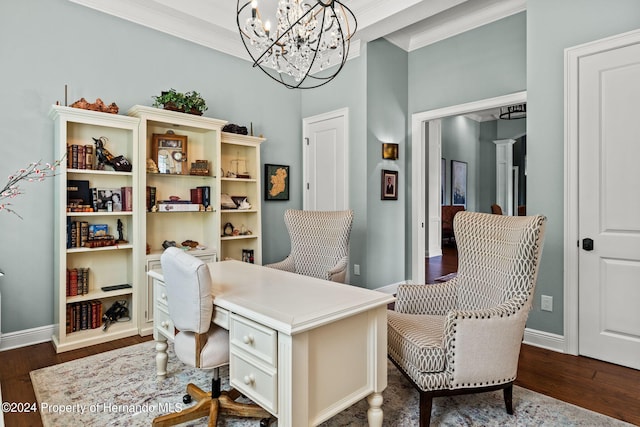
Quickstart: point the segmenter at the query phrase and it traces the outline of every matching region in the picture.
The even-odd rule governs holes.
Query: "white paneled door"
[[[579,268],[579,354],[634,368],[640,370],[640,137],[640,44],[629,44],[613,49],[607,48],[581,58],[578,67],[578,146]]]
[[[348,197],[348,176],[347,172],[348,158],[348,109],[343,109],[336,111],[303,119],[303,210],[323,210],[328,211],[345,210],[349,208]]]

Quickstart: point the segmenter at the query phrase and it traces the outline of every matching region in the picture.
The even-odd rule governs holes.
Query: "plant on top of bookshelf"
[[[43,165],[40,161],[31,163],[25,168],[21,168],[8,177],[8,181],[0,192],[0,211],[12,213],[22,219],[22,218],[16,211],[11,208],[12,204],[5,199],[13,199],[24,192],[20,186],[20,181],[34,182],[38,182],[54,176],[57,167],[61,165],[61,159],[51,163],[47,163]]]
[[[168,110],[183,112],[196,115],[202,115],[208,108],[205,101],[199,93],[195,91],[191,91],[184,93],[178,92],[172,88],[167,91],[162,91],[160,96],[153,96],[154,101],[153,106],[157,108],[162,108]]]
[[[202,115],[208,108],[205,101],[199,93],[195,91],[190,91],[185,94],[185,112],[191,114]]]
[[[168,110],[184,112],[185,110],[185,95],[182,93],[176,91],[176,90],[172,88],[167,91],[162,91],[160,96],[153,96],[154,101],[153,106],[157,108],[162,108]]]

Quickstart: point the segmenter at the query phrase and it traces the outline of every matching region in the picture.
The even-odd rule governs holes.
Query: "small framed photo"
[[[384,159],[393,160],[397,160],[399,157],[399,144],[391,143],[383,143],[382,148],[382,158]]]
[[[381,200],[398,200],[398,171],[382,170],[381,189]]]
[[[123,210],[121,188],[97,188],[95,197],[96,197],[95,206],[99,212],[118,212]]]
[[[289,186],[290,179],[289,172],[289,166],[270,164],[265,164],[265,200],[289,200],[290,191]]]
[[[153,159],[156,163],[160,174],[174,174],[183,175],[189,173],[187,165],[187,135],[178,135],[171,133],[165,134],[153,134],[152,143],[152,147]]]

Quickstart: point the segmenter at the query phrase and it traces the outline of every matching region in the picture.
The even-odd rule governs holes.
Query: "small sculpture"
[[[158,173],[159,171],[157,166],[153,159],[149,158],[148,158],[146,162],[146,171],[149,173]]]
[[[118,241],[122,242],[124,241],[123,232],[123,224],[121,220],[122,219],[117,219],[117,225],[118,237]]]
[[[99,98],[97,98],[95,103],[89,103],[85,98],[81,98],[81,99],[69,105],[74,108],[84,109],[94,111],[104,112],[114,114],[118,114],[119,108],[115,102],[110,103],[112,104],[107,105]]]
[[[244,198],[240,203],[238,206],[238,210],[246,210],[251,209],[252,205],[248,202],[247,198]]]
[[[91,138],[94,140],[96,147],[96,157],[98,161],[98,169],[103,170],[105,164],[111,166],[115,171],[126,172],[131,172],[132,168],[132,164],[122,155],[114,157],[105,146],[105,144],[108,139],[104,136],[99,138]]]

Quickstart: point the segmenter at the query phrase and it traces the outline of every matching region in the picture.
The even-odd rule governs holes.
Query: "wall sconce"
[[[382,148],[382,158],[384,159],[393,160],[397,160],[399,156],[399,144],[389,143],[383,143]]]

